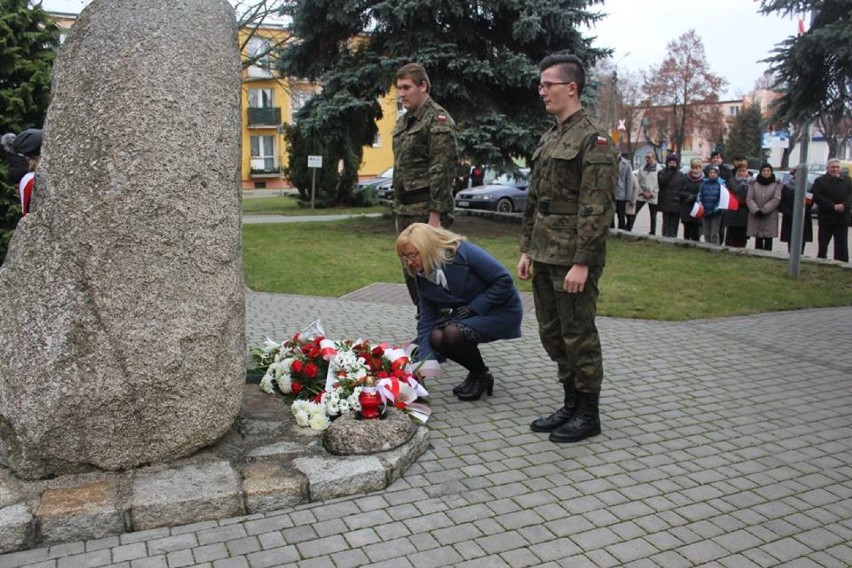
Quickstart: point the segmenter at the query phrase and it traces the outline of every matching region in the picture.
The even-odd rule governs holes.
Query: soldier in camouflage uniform
[[[453,185],[456,174],[458,159],[455,124],[449,113],[431,99],[429,93],[431,85],[425,69],[418,63],[408,63],[396,72],[396,86],[403,106],[407,111],[397,122],[393,135],[394,170],[393,175],[394,200],[393,205],[397,234],[414,222],[427,223],[435,227],[449,228],[452,224],[453,200]],[[419,305],[416,281],[403,268],[406,285],[415,307]]]
[[[598,284],[605,262],[607,233],[613,216],[618,164],[618,153],[611,139],[594,125],[580,103],[580,96],[586,79],[582,62],[574,55],[557,54],[546,57],[539,66],[541,71],[539,91],[547,112],[555,116],[557,123],[542,136],[533,155],[531,184],[523,215],[521,257],[517,268],[519,279],[531,279],[541,341],[547,353],[557,365],[557,376],[564,389],[564,406],[549,416],[537,419],[530,425],[533,431],[550,433],[550,440],[556,442],[574,442],[600,433],[598,404],[603,376],[601,345],[595,321]]]

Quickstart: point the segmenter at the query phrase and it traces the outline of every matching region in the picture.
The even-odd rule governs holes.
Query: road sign
[[[322,155],[308,155],[308,168],[322,168]]]

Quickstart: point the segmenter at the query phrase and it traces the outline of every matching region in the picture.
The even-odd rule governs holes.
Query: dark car
[[[380,199],[389,201],[393,200],[393,196],[392,177],[391,177],[374,186],[374,192],[376,196]]]
[[[516,174],[503,174],[493,179],[489,184],[478,187],[465,189],[458,193],[455,199],[455,207],[462,209],[474,209],[495,211],[503,213],[510,213],[522,210],[527,199],[529,182],[529,168],[523,168]]]
[[[393,167],[390,167],[375,177],[367,178],[359,181],[357,185],[358,190],[363,191],[367,189],[371,189],[375,190],[376,187],[392,179],[393,175]]]

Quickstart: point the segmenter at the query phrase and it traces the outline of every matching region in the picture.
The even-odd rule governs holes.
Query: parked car
[[[517,175],[511,174],[503,174],[493,179],[489,184],[473,188],[465,189],[458,193],[455,199],[455,207],[462,209],[474,209],[495,211],[503,213],[508,213],[522,210],[527,199],[529,182],[529,168],[522,168]]]
[[[375,190],[376,187],[392,179],[393,175],[393,167],[390,167],[375,177],[362,179],[358,182],[357,187],[359,191],[363,191],[369,189]]]
[[[377,197],[382,200],[393,201],[393,195],[392,178],[389,178],[374,187],[374,192]]]

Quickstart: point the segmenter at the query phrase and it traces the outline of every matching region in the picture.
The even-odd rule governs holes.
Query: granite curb
[[[320,432],[298,427],[283,400],[260,392],[256,385],[246,383],[241,412],[234,427],[215,445],[177,462],[120,472],[100,471],[37,481],[22,481],[6,469],[0,470],[0,554],[72,541],[98,539],[125,533],[290,509],[307,503],[382,490],[399,478],[429,448],[429,434],[426,426],[418,426],[410,440],[392,450],[368,455],[339,456],[330,454],[324,449]]]

